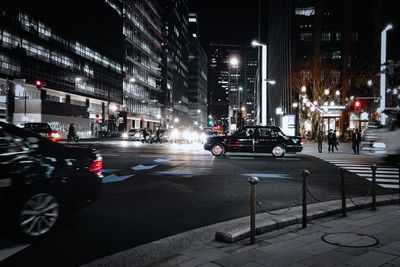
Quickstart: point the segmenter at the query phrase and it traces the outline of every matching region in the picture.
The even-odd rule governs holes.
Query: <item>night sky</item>
[[[205,50],[208,51],[209,43],[243,44],[250,44],[253,39],[257,38],[258,30],[258,0],[235,1],[231,0],[189,0],[190,12],[197,12],[199,19],[199,25],[200,29],[199,38]]]

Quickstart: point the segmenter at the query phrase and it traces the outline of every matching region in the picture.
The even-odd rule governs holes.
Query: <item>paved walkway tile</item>
[[[365,254],[361,255],[349,260],[343,263],[347,264],[351,266],[362,267],[375,267],[380,266],[393,260],[397,257],[396,256],[384,253],[377,252],[373,251],[372,251]]]
[[[301,262],[309,266],[314,267],[325,267],[336,266],[336,265],[352,258],[350,255],[334,251],[331,251],[327,252],[321,253],[315,256],[310,257],[303,261]]]

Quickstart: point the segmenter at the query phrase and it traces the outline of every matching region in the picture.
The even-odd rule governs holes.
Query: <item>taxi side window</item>
[[[270,128],[260,128],[260,136],[263,137],[275,137],[276,135],[274,131]]]

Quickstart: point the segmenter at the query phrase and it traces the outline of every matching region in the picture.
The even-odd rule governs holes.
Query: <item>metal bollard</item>
[[[342,205],[342,216],[345,217],[347,216],[346,198],[345,187],[345,169],[341,168],[340,170],[341,182],[341,187]]]
[[[377,167],[376,164],[372,164],[371,166],[372,174],[372,210],[376,210],[376,171]]]
[[[256,177],[250,177],[248,180],[251,186],[251,191],[250,210],[251,214],[250,219],[250,244],[254,244],[255,242],[255,238],[256,232],[255,223],[256,203],[256,184],[258,183],[259,179]]]
[[[307,226],[307,176],[311,173],[307,170],[303,170],[302,169],[301,174],[303,178],[303,194],[302,213],[302,228],[306,228]]]

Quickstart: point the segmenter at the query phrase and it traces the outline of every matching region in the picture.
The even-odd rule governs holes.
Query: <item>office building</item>
[[[123,89],[124,94],[123,109],[120,114],[125,129],[138,128],[143,128],[154,129],[164,123],[162,116],[162,110],[164,95],[161,87],[162,81],[162,49],[161,44],[164,38],[161,33],[162,24],[160,7],[156,1],[128,0],[124,0],[123,5],[124,23],[123,27],[124,39],[124,49],[125,55],[123,68],[124,72]]]
[[[25,122],[47,122],[56,130],[66,133],[70,123],[75,123],[78,134],[83,138],[92,136],[102,130],[115,133],[118,123],[116,111],[122,106],[122,61],[123,57],[122,18],[122,8],[120,2],[111,0],[101,1],[57,1],[43,0],[37,1],[3,0],[0,5],[0,90],[3,119],[12,123],[21,124]]]
[[[197,128],[202,128],[206,127],[207,121],[207,56],[199,41],[198,31],[199,25],[198,16],[194,13],[189,13],[189,29],[190,33],[189,40],[189,78],[188,82],[189,88],[189,121],[191,122],[191,126]]]
[[[166,119],[166,126],[189,126],[188,112],[189,106],[188,81],[188,77],[189,67],[188,63],[189,47],[189,27],[188,23],[189,13],[187,0],[160,0],[159,2],[164,11],[162,16],[163,26],[162,32],[164,39],[162,44],[163,50],[163,64],[162,77],[163,75],[162,89],[164,93],[163,102],[164,107],[163,114]]]

